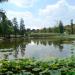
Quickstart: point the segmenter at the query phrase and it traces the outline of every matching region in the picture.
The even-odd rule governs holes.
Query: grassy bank
[[[0,74],[3,75],[54,75],[53,73],[55,73],[55,75],[70,75],[75,75],[75,57],[69,57],[71,58],[60,59],[56,59],[45,61],[36,60],[30,59],[23,59],[9,60],[1,60],[0,63]]]
[[[54,33],[32,33],[27,36],[25,36],[17,35],[15,38],[15,35],[10,35],[10,38],[9,37],[5,38],[7,37],[0,37],[0,41],[4,39],[5,39],[18,38],[48,38],[61,39],[61,38],[64,39],[75,39],[75,34],[69,34],[71,35],[66,34]]]
[[[62,39],[60,38],[65,39],[75,39],[75,35],[74,34],[70,35],[66,34],[54,33],[31,33],[30,36],[32,38],[51,38]]]
[[[39,38],[40,37],[45,38],[43,37],[47,38],[50,37],[59,36],[61,34],[57,33],[32,33],[31,32],[30,37]]]

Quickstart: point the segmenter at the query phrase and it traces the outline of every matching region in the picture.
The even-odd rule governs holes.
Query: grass
[[[47,61],[43,61],[31,59],[23,59],[9,60],[1,60],[0,63],[0,74],[3,75],[22,75],[20,74],[25,75],[52,75],[52,73],[57,73],[54,75],[58,74],[56,75],[75,75],[75,57],[69,57],[71,58],[59,59],[55,59]]]
[[[32,33],[31,32],[30,37],[38,38],[37,37],[39,38],[40,37],[45,37],[49,38],[47,37],[59,36],[61,34],[57,33]]]
[[[31,32],[30,37],[35,38],[51,38],[62,39],[60,38],[65,39],[75,39],[75,35],[74,34],[72,35],[65,34],[55,33],[32,33]]]

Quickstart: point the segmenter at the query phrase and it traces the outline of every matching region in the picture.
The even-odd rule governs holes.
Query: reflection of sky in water
[[[52,57],[65,57],[69,55],[70,55],[70,46],[72,45],[68,45],[64,44],[63,46],[63,50],[61,52],[61,49],[60,51],[58,47],[54,47],[53,44],[49,46],[49,45],[44,46],[44,45],[39,44],[39,45],[36,44],[32,45],[28,44],[30,45],[27,45],[26,50],[25,52],[26,56],[31,57],[41,58]]]
[[[23,43],[18,45],[17,47],[17,44],[15,48],[17,48],[12,52],[8,53],[4,52],[6,53],[2,52],[0,52],[0,59],[6,58],[10,59],[19,58],[26,58],[24,57],[31,58],[44,58],[57,57],[57,58],[62,57],[67,57],[71,55],[71,47],[72,47],[71,43],[66,43],[62,44],[64,43],[60,44],[60,41],[59,43],[55,42],[56,43],[52,42],[49,41],[45,40],[43,41],[45,42],[41,41],[35,41],[31,40],[31,42],[26,44],[23,40]]]

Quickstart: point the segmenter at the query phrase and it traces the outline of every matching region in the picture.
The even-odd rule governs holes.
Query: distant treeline
[[[0,36],[3,37],[7,37],[7,38],[11,36],[11,35],[15,35],[13,36],[16,37],[20,35],[21,37],[26,36],[28,36],[32,33],[58,33],[62,34],[65,33],[70,34],[74,34],[75,33],[74,29],[75,31],[75,25],[73,24],[73,20],[71,20],[71,24],[69,25],[64,26],[62,21],[59,21],[58,25],[54,27],[50,28],[52,27],[47,28],[37,29],[32,29],[32,30],[29,28],[26,29],[25,26],[23,18],[22,17],[19,23],[17,22],[17,18],[13,18],[13,20],[12,21],[8,19],[6,15],[5,16],[5,12],[1,11],[0,12]]]
[[[36,33],[55,33],[64,34],[62,33],[71,34],[75,34],[75,24],[73,24],[73,20],[70,21],[72,22],[68,25],[63,25],[63,23],[64,22],[60,21],[59,22],[56,26],[52,27],[48,27],[48,28],[45,27],[41,29],[35,29],[37,30],[33,29],[33,31]]]

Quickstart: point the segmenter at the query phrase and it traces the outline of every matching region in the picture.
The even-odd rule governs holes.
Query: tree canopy
[[[64,33],[64,27],[62,21],[59,22],[59,27],[60,33]]]

